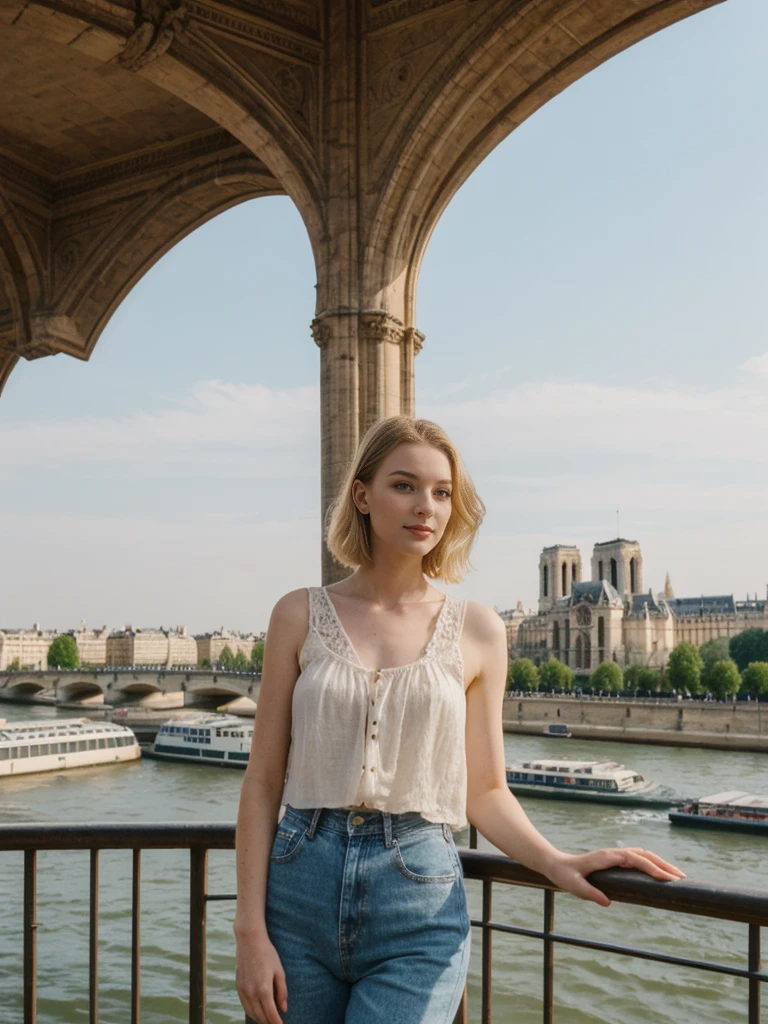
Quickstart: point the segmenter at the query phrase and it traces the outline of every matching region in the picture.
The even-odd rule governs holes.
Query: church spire
[[[674,599],[674,591],[672,586],[669,572],[667,572],[665,581],[664,590],[664,597],[668,599]]]

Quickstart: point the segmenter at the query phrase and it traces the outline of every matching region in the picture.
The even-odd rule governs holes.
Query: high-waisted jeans
[[[449,824],[431,823],[416,812],[392,814],[375,810],[296,809],[289,805],[278,825],[270,857],[266,903],[267,932],[280,957],[286,976],[288,1011],[280,1017],[289,1024],[452,1024],[460,1002],[468,968],[471,938],[465,886],[459,857]]]

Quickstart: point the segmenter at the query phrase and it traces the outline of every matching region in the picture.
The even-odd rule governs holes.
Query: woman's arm
[[[275,834],[286,772],[291,732],[291,704],[294,686],[299,674],[298,655],[308,629],[308,602],[306,589],[286,594],[274,607],[269,623],[249,761],[242,784],[236,832],[237,901],[234,928],[237,944],[236,986],[243,1006],[250,1017],[266,1024],[280,1024],[276,1001],[285,1009],[287,997],[284,974],[278,956],[268,937],[265,924],[266,887],[270,853]]]
[[[683,873],[653,853],[631,849],[608,849],[577,855],[569,855],[559,850],[538,832],[507,785],[502,720],[508,657],[505,625],[495,612],[471,601],[467,609],[463,646],[466,666],[473,679],[466,692],[466,751],[468,776],[467,817],[483,836],[506,855],[543,874],[563,889],[606,906],[610,903],[606,896],[586,881],[586,876],[594,871],[616,866],[639,869],[662,881],[684,877]]]

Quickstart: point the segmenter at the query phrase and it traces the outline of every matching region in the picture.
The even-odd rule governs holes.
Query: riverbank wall
[[[768,706],[755,703],[724,704],[712,702],[635,701],[606,698],[594,699],[565,697],[506,697],[502,717],[504,732],[540,735],[549,724],[566,724],[574,738],[733,750],[768,752]]]

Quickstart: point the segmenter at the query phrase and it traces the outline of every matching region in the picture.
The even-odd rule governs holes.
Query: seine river
[[[0,822],[234,821],[242,774],[213,767],[171,764],[145,759],[130,764],[0,780]],[[562,947],[555,953],[556,1024],[735,1024],[746,1021],[747,991],[743,981]],[[768,843],[759,837],[671,828],[664,812],[527,800],[526,809],[539,829],[559,847],[576,852],[597,846],[638,845],[653,849],[682,868],[691,880],[768,890]],[[40,853],[38,860],[38,1024],[73,1024],[88,1020],[88,853]],[[142,863],[142,1019],[149,1024],[186,1022],[188,854],[178,851],[147,851]],[[608,910],[565,896],[557,896],[557,930],[745,967],[747,931],[743,926],[613,904]],[[768,783],[766,755],[568,740],[569,757],[614,758],[690,797],[735,788],[765,793]],[[129,1019],[130,947],[130,852],[109,851],[102,854],[100,936],[100,1022],[123,1024]],[[493,935],[494,1020],[506,1024],[540,1024],[542,946],[534,940]],[[0,854],[0,1019],[3,1024],[22,1024],[21,995],[22,853]],[[208,1024],[230,1024],[244,1019],[234,987],[233,902],[212,902],[208,912]],[[494,886],[494,920],[540,929],[543,897],[540,892]],[[214,850],[210,856],[210,891],[234,892],[234,852]],[[507,761],[552,752],[556,740],[506,734]],[[469,980],[470,1020],[479,1021],[480,935],[475,929]],[[2,704],[0,715],[12,720],[52,717],[54,709]],[[480,882],[467,881],[472,918],[481,917]],[[468,833],[456,833],[457,845],[468,845]]]

